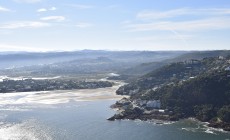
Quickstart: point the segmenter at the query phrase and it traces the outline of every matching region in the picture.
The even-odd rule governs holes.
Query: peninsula
[[[111,106],[114,108],[118,108],[118,113],[107,120],[124,119],[136,119],[145,120],[158,119],[162,120],[175,121],[186,118],[193,117],[203,122],[209,122],[209,127],[222,128],[227,131],[230,131],[230,80],[230,56],[224,57],[220,56],[218,57],[212,57],[199,60],[192,60],[181,62],[171,63],[153,71],[119,88],[116,92],[120,95],[129,95],[129,98],[124,98]]]

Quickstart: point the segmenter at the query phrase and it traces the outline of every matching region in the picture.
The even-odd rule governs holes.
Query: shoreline
[[[191,121],[197,124],[201,124],[202,127],[195,128],[195,129],[206,130],[202,132],[213,134],[217,135],[216,134],[215,132],[225,133],[230,134],[230,131],[227,131],[222,128],[216,128],[208,126],[209,122],[202,122],[194,118],[191,119],[191,118],[180,119],[176,121],[170,121],[166,120],[154,119],[142,120],[138,118],[136,119],[126,119],[128,118],[120,119],[110,120],[110,118],[106,119],[109,121],[115,121],[119,120],[126,121],[126,120],[129,121],[139,121],[144,122],[151,123],[155,125],[169,125],[174,124],[179,122],[188,121],[186,120]],[[190,128],[180,128],[183,130],[189,131],[191,130],[186,130]]]
[[[54,80],[48,79],[50,80],[35,80],[31,79],[21,80],[11,80],[5,79],[1,82],[0,83],[0,93],[11,93],[37,91],[45,91],[64,90],[85,89],[93,89],[102,88],[111,87],[115,84],[114,83],[107,81],[102,81],[98,80],[94,81],[79,81],[73,80],[67,79],[69,80],[62,79]]]
[[[229,123],[223,122],[203,122],[193,117],[184,118],[176,117],[167,112],[168,113],[162,112],[160,112],[161,109],[148,109],[140,107],[132,103],[129,99],[125,98],[122,98],[121,100],[110,106],[112,109],[116,110],[117,113],[107,119],[108,121],[123,120],[133,120],[148,121],[152,121],[156,120],[164,122],[175,122],[183,120],[193,120],[191,121],[202,123],[204,127],[205,127],[209,129],[221,131],[229,133],[230,131]]]
[[[125,96],[116,95],[115,91],[116,91],[119,86],[122,85],[122,82],[117,82],[111,87],[92,89],[85,89],[65,90],[43,91],[23,92],[12,93],[8,93],[0,94],[0,101],[1,99],[0,105],[11,104],[32,104],[36,103],[41,104],[52,104],[67,103],[72,100],[77,101],[88,101],[107,100],[113,100],[115,101],[120,99],[124,97]]]

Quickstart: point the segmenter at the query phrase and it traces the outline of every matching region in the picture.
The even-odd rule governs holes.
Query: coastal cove
[[[230,39],[230,0],[146,0],[142,1],[134,0],[102,0],[98,1],[80,0],[1,0],[0,5],[1,20],[0,25],[0,140],[230,140]]]
[[[163,120],[176,121],[180,119],[184,119],[193,117],[202,122],[208,122],[210,127],[222,129],[226,131],[230,131],[230,107],[229,103],[230,99],[230,70],[229,68],[230,56],[224,57],[220,56],[218,57],[211,57],[200,60],[194,60],[194,59],[187,61],[172,63],[164,66],[134,80],[130,83],[120,87],[116,92],[120,95],[130,95],[130,98],[126,99],[125,98],[115,103],[116,104],[112,106],[119,109],[119,113],[108,119],[110,120],[121,119],[139,119],[144,120],[159,119]]]
[[[45,139],[56,140],[67,139],[71,140],[80,139],[88,140],[93,139],[99,139],[104,140],[108,139],[115,140],[119,139],[136,140],[142,139],[145,140],[152,139],[159,140],[182,139],[191,140],[195,139],[200,140],[206,139],[217,140],[228,140],[230,134],[226,132],[217,131],[214,129],[203,126],[206,124],[191,120],[184,120],[172,123],[158,123],[158,121],[141,121],[137,120],[131,121],[127,120],[107,121],[106,119],[112,116],[116,112],[109,106],[123,97],[115,95],[115,92],[118,86],[111,87],[98,89],[88,89],[68,91],[31,92],[27,92],[23,94],[13,93],[1,94],[0,97],[1,104],[0,105],[1,114],[0,121],[0,139],[5,140],[9,138],[14,139]]]

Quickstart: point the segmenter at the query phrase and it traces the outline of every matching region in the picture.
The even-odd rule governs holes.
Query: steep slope
[[[187,80],[191,78],[193,78],[200,74],[206,73],[217,69],[219,70],[223,70],[225,68],[229,65],[229,59],[228,61],[229,56],[224,59],[219,59],[219,57],[213,57],[211,58],[205,58],[202,60],[194,60],[194,59],[181,62],[171,63],[161,67],[143,76],[120,88],[117,91],[118,94],[129,94],[129,91],[134,90],[138,90],[140,91],[153,88],[157,88],[163,85]]]
[[[144,119],[149,119],[153,118],[171,120],[177,120],[180,118],[194,117],[202,121],[206,121],[210,122],[210,126],[223,128],[229,131],[230,129],[230,71],[229,67],[230,63],[230,57],[223,58],[219,57],[206,58],[202,60],[194,60],[175,63],[165,66],[143,76],[136,81],[121,87],[117,90],[117,94],[130,95],[130,100],[131,107],[123,112],[120,118]],[[153,104],[160,101],[160,105],[156,108],[167,110],[167,113],[157,113],[153,111],[150,114],[146,115],[146,110],[150,111],[156,107],[148,108]],[[132,109],[137,110],[138,106],[138,113]]]
[[[119,74],[134,75],[144,75],[161,67],[168,64],[176,62],[181,62],[193,59],[198,60],[202,60],[203,58],[214,57],[222,56],[225,57],[229,55],[230,55],[230,51],[226,50],[218,50],[214,51],[201,51],[185,52],[185,53],[173,58],[168,59],[160,61],[152,62],[148,63],[144,63],[130,68],[124,70],[118,73],[121,73]]]

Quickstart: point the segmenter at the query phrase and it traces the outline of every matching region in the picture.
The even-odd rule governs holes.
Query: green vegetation
[[[220,109],[219,110],[217,113],[218,117],[225,122],[226,122],[230,123],[230,118],[229,120],[230,116],[230,105],[225,105],[227,106],[224,106]]]
[[[217,50],[215,51],[197,51],[187,52],[183,54],[176,57],[167,59],[165,60],[149,62],[150,63],[146,62],[141,64],[134,67],[133,67],[120,71],[119,74],[132,75],[132,77],[137,75],[140,76],[148,73],[168,64],[178,62],[182,62],[190,60],[202,60],[203,58],[207,58],[221,56],[225,57],[229,55],[230,55],[230,51],[228,50]]]
[[[175,112],[175,115],[182,117],[189,117],[193,116],[202,121],[209,121],[213,118],[217,116],[217,112],[224,106],[230,104],[230,78],[227,76],[229,72],[217,72],[215,73],[205,74],[193,79],[186,81],[182,84],[180,83],[173,85],[166,85],[156,90],[140,96],[142,98],[149,99],[160,99],[163,107],[171,110]],[[226,108],[221,110],[222,117],[227,113]],[[230,121],[226,119],[222,121]],[[177,111],[179,108],[180,112]]]
[[[0,93],[13,92],[20,92],[37,91],[41,91],[58,90],[62,90],[81,89],[91,89],[108,87],[112,87],[113,83],[106,81],[92,81],[90,82],[73,80],[59,79],[35,80],[31,79],[19,80],[8,80],[6,79],[2,81],[4,82],[0,82]]]
[[[143,76],[137,80],[130,83],[122,87],[117,90],[117,94],[130,95],[130,100],[134,101],[138,99],[144,101],[157,100],[161,100],[161,108],[173,112],[169,115],[174,118],[183,118],[194,117],[201,121],[216,123],[214,127],[220,127],[226,130],[230,130],[230,86],[230,72],[228,68],[230,60],[229,57],[221,58],[223,57],[216,57],[214,58],[206,58],[202,60],[192,60],[183,62],[175,63],[170,64],[156,70]]]

